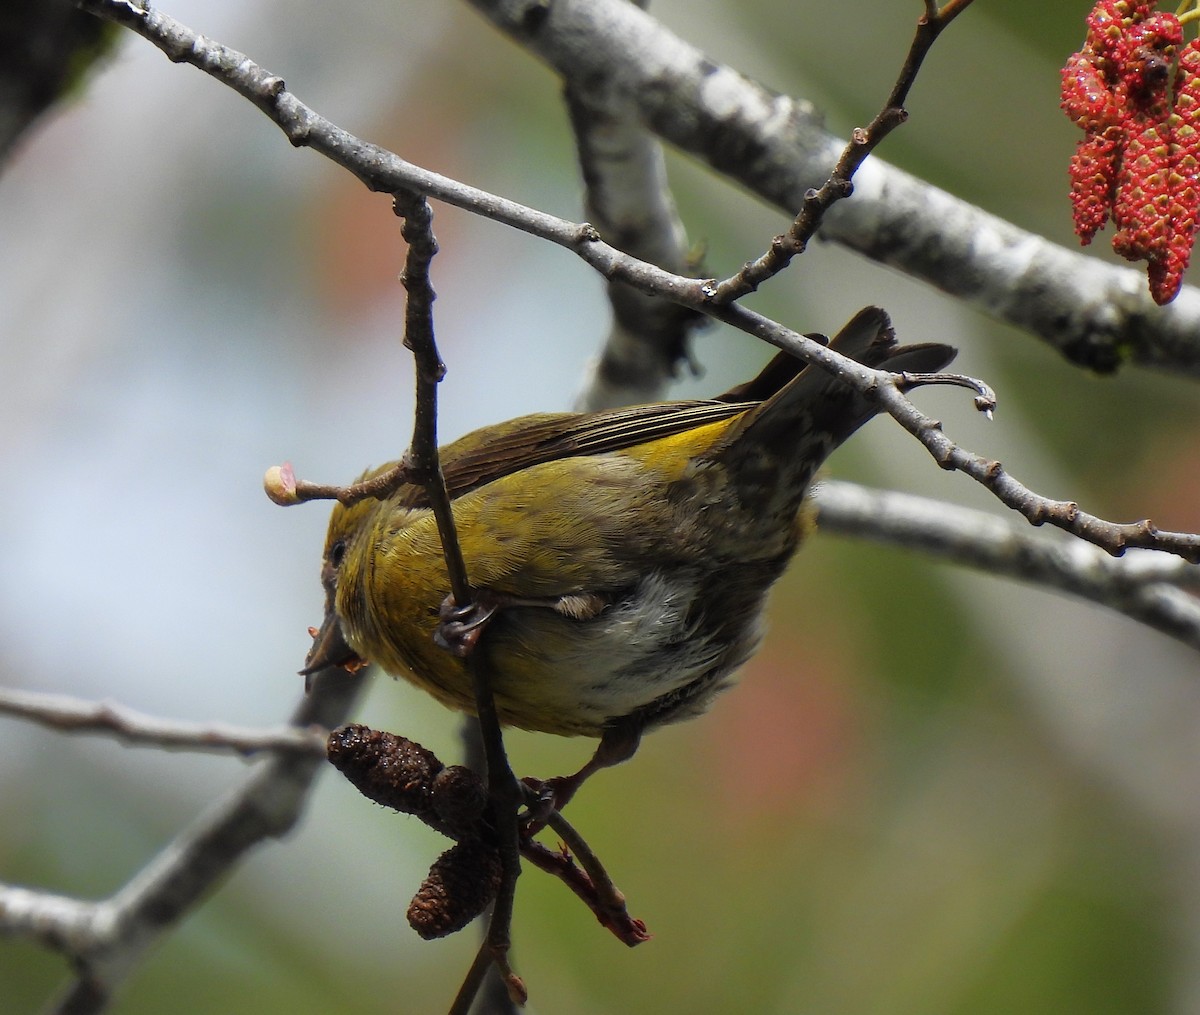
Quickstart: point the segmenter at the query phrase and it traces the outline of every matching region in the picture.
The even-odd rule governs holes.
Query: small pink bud
[[[281,466],[273,466],[266,471],[264,478],[264,489],[268,497],[275,503],[282,506],[287,506],[300,503],[295,476],[291,464],[286,462]]]

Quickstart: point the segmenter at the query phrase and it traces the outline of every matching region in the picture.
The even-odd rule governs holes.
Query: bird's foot
[[[556,811],[561,811],[573,796],[583,780],[576,775],[572,776],[561,776],[543,780],[527,777],[522,780],[527,788],[527,804],[519,819],[521,838],[530,838],[542,830]]]
[[[472,603],[459,607],[452,594],[448,595],[439,607],[439,622],[434,634],[434,641],[440,647],[463,659],[471,654],[489,623],[503,604],[501,597],[482,589],[474,591]]]

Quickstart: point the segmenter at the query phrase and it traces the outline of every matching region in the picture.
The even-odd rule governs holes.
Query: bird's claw
[[[576,787],[573,777],[565,776],[542,780],[526,776],[522,781],[527,788],[527,802],[526,807],[519,817],[521,838],[530,838],[546,827],[553,813],[562,809],[573,796]]]
[[[499,603],[477,595],[474,601],[464,606],[458,606],[453,595],[448,595],[439,608],[439,622],[434,633],[434,641],[440,647],[461,658],[467,658],[475,648],[488,623],[499,609]]]

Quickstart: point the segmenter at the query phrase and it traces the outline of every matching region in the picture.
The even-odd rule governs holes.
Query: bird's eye
[[[330,547],[328,557],[330,564],[335,568],[339,568],[343,561],[346,549],[346,541],[343,539],[337,539]]]

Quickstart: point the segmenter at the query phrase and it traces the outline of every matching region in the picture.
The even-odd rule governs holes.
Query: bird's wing
[[[441,465],[452,500],[513,473],[559,459],[601,455],[677,434],[737,415],[751,407],[748,403],[711,400],[657,403],[584,414],[540,414],[519,418],[501,426],[475,432],[441,449]],[[426,502],[422,491],[405,491],[404,506],[420,506]]]

